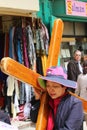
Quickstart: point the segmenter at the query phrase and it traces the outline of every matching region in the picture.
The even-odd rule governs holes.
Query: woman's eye
[[[59,86],[54,86],[54,88],[59,88]]]
[[[54,88],[60,88],[62,86],[54,86]]]

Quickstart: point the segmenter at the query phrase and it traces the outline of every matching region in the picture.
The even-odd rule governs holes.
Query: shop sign
[[[80,16],[86,17],[87,15],[87,2],[84,2],[72,0],[66,0],[66,13],[67,15]]]

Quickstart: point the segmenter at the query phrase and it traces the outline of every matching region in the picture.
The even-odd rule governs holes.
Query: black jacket
[[[35,100],[35,97],[33,97],[31,101],[31,108],[30,113],[30,117],[32,121],[32,122],[36,123],[39,109],[40,105],[40,100]]]
[[[67,71],[68,79],[70,80],[77,81],[78,75],[81,73],[78,66],[78,62],[74,60],[73,60],[69,61],[69,62],[67,66]]]

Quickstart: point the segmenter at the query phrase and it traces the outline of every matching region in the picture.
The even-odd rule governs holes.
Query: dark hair
[[[86,67],[87,65],[87,61],[86,59],[83,63],[83,67]]]

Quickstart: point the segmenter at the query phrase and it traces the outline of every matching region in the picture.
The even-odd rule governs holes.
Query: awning
[[[39,0],[0,0],[0,15],[8,15],[23,16],[30,16],[31,14],[36,12],[39,11]]]

